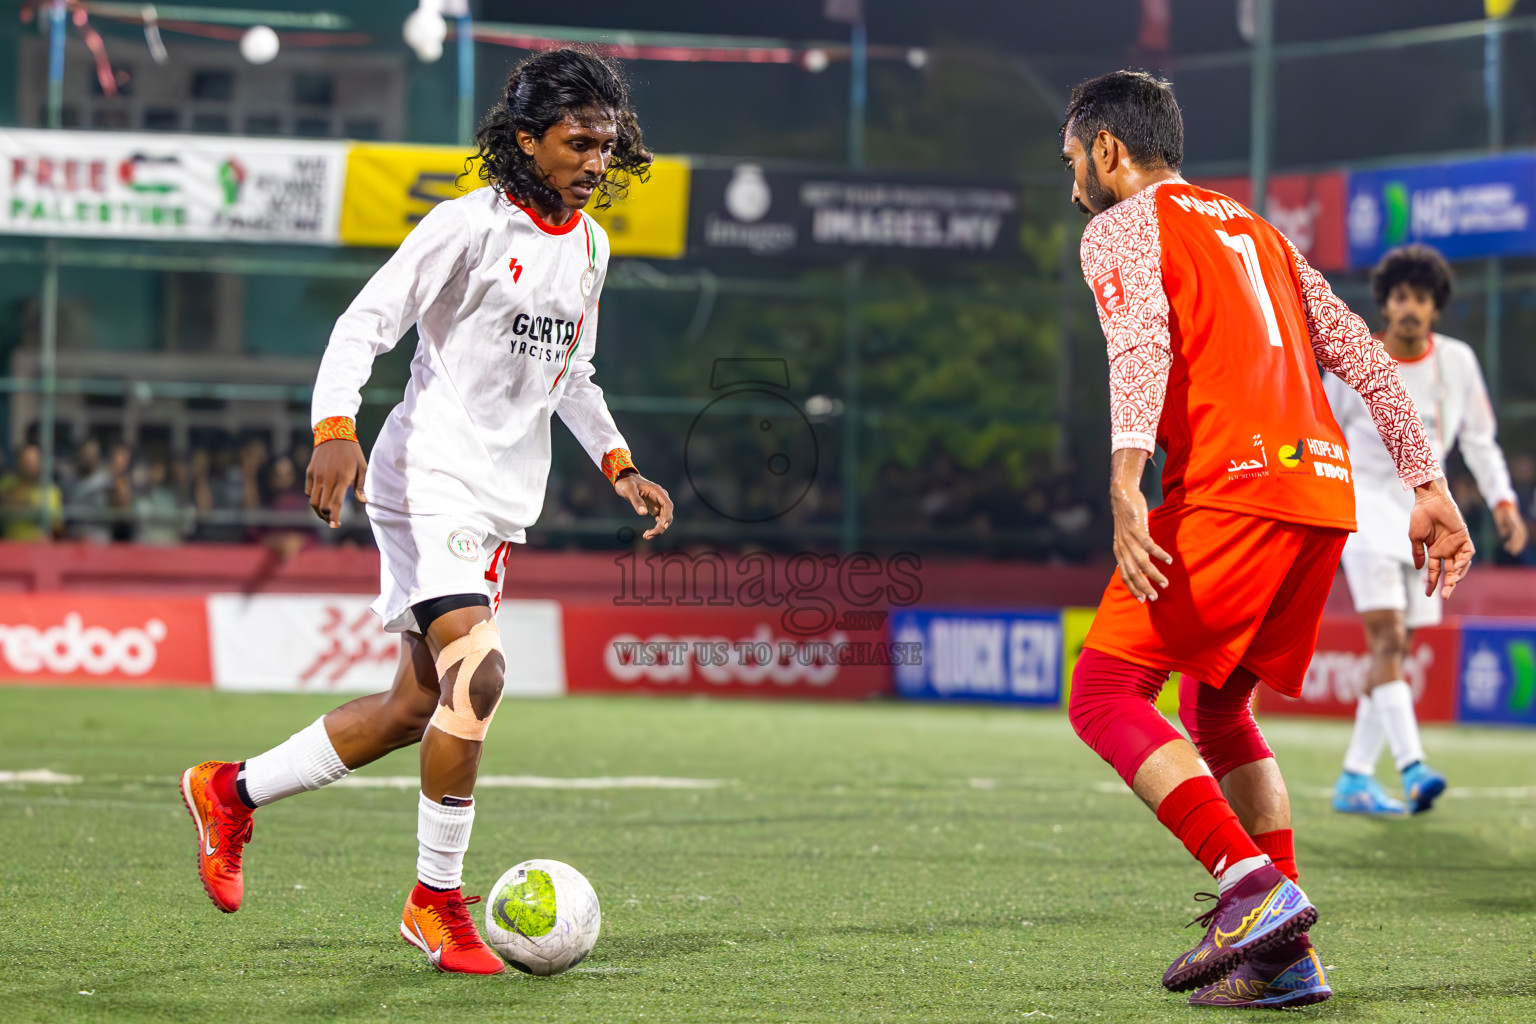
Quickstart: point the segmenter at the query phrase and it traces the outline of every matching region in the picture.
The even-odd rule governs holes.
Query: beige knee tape
[[[476,671],[491,651],[505,656],[494,620],[486,620],[478,624],[467,634],[443,648],[435,663],[440,680],[457,664],[457,669],[449,704],[439,704],[431,720],[431,724],[446,733],[465,740],[483,741],[500,700],[500,694],[484,720],[476,717],[470,696],[470,685]]]

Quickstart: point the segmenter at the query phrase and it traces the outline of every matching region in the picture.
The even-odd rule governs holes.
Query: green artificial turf
[[[598,698],[505,702],[493,728],[482,772],[567,777],[654,775],[726,780],[712,790],[481,790],[465,891],[482,891],[508,866],[533,856],[567,860],[590,877],[603,903],[603,935],[590,958],[565,976],[472,978],[438,975],[398,935],[398,914],[414,870],[415,791],[347,788],[302,795],[258,812],[242,911],[226,917],[211,906],[194,877],[194,832],[174,786],[180,769],[203,758],[240,758],[281,740],[335,703],[327,697],[0,687],[0,770],[46,769],[83,777],[79,784],[0,786],[0,1021],[426,1021],[1107,1021],[1254,1019],[1190,1007],[1158,985],[1166,964],[1196,939],[1192,894],[1210,881],[1055,712],[891,704],[821,705]],[[1337,994],[1310,1017],[1365,1022],[1536,1021],[1536,733],[1427,728],[1430,760],[1450,776],[1453,790],[1431,814],[1407,821],[1362,820],[1330,813],[1325,799],[1347,734],[1342,724],[1276,720],[1266,727],[1292,785],[1303,884],[1323,913],[1315,938]],[[414,775],[415,752],[402,751],[363,774]]]

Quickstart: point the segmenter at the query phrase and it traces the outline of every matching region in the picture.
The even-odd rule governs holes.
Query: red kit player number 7
[[[1279,231],[1232,199],[1180,179],[1184,126],[1170,85],[1143,73],[1117,72],[1081,83],[1073,91],[1062,129],[1063,159],[1074,171],[1073,202],[1091,217],[1080,252],[1108,345],[1112,430],[1111,491],[1118,576],[1106,590],[1074,676],[1069,711],[1075,730],[1114,768],[1217,881],[1204,939],[1169,966],[1163,984],[1199,1005],[1280,1008],[1318,1002],[1332,994],[1307,934],[1318,913],[1298,885],[1288,799],[1274,756],[1252,718],[1250,696],[1260,681],[1289,696],[1299,693],[1346,536],[1355,528],[1352,470],[1346,442],[1331,412],[1315,365],[1323,366],[1363,397],[1403,485],[1417,493],[1409,532],[1419,559],[1430,559],[1430,580],[1448,597],[1471,562],[1472,544],[1393,360]],[[1180,717],[1194,743],[1184,740],[1151,704],[1172,671],[1181,672]],[[1164,449],[1163,504],[1149,515],[1139,486],[1146,460],[1158,445]]]

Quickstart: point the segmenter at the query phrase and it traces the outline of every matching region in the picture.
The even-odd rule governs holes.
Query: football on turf
[[[508,870],[494,885],[487,900],[484,938],[511,966],[532,975],[547,976],[560,973],[580,962],[593,948],[600,930],[600,908],[595,892],[586,878],[573,867],[558,861],[537,859],[524,862]]]

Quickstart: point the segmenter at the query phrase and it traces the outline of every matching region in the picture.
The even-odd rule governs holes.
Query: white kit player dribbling
[[[1427,765],[1414,709],[1414,695],[1404,665],[1413,629],[1441,623],[1441,598],[1426,595],[1426,570],[1416,569],[1409,545],[1404,540],[1414,496],[1397,485],[1396,471],[1363,401],[1339,379],[1325,374],[1324,388],[1352,456],[1358,528],[1345,545],[1342,564],[1355,607],[1364,619],[1372,659],[1366,692],[1359,695],[1355,726],[1334,795],[1334,809],[1348,813],[1397,815],[1427,811],[1446,787],[1446,779]],[[1421,415],[1430,444],[1441,463],[1452,448],[1458,448],[1496,522],[1503,544],[1517,554],[1527,539],[1504,457],[1496,439],[1497,425],[1475,354],[1468,344],[1430,330],[1451,295],[1452,279],[1448,265],[1434,249],[1412,244],[1387,253],[1372,274],[1373,292],[1388,324],[1380,339],[1398,362],[1398,370]],[[1374,766],[1387,745],[1403,781],[1404,801],[1389,796],[1374,779]]]
[[[626,443],[592,377],[599,298],[610,252],[605,231],[579,210],[558,227],[488,187],[440,204],[427,214],[341,317],[323,359],[314,392],[312,418],[317,425],[354,418],[375,357],[392,350],[409,324],[419,323],[420,337],[404,399],[387,418],[371,454],[367,478],[367,508],[385,565],[375,609],[391,632],[415,627],[411,606],[428,598],[465,592],[466,580],[495,604],[510,543],[520,543],[541,509],[550,466],[551,414],[556,413],[609,476],[628,466]]]
[[[635,512],[656,517],[647,539],[668,529],[673,506],[664,488],[638,474],[593,375],[597,312],[609,254],[606,234],[582,209],[595,194],[602,203],[650,165],[624,80],[614,62],[575,50],[557,50],[531,56],[511,70],[504,100],[487,116],[476,136],[485,187],[432,209],[339,319],[320,367],[312,407],[316,447],[305,484],[313,508],[335,528],[348,490],[366,504],[381,556],[380,596],[373,606],[387,630],[402,634],[402,656],[393,689],[340,706],[278,746],[243,762],[207,761],[185,771],[180,788],[198,831],[200,881],[219,909],[233,913],[243,901],[242,855],[256,807],[331,783],[394,749],[421,742],[417,880],[400,918],[400,934],[441,971],[499,974],[506,965],[481,939],[461,893],[463,861],[474,816],[473,791],[483,742],[501,697],[508,662],[494,621],[511,551],[542,508],[551,460],[551,417],[557,413]],[[368,462],[356,440],[355,418],[375,357],[393,348],[414,323],[420,336],[404,398],[387,419]]]

